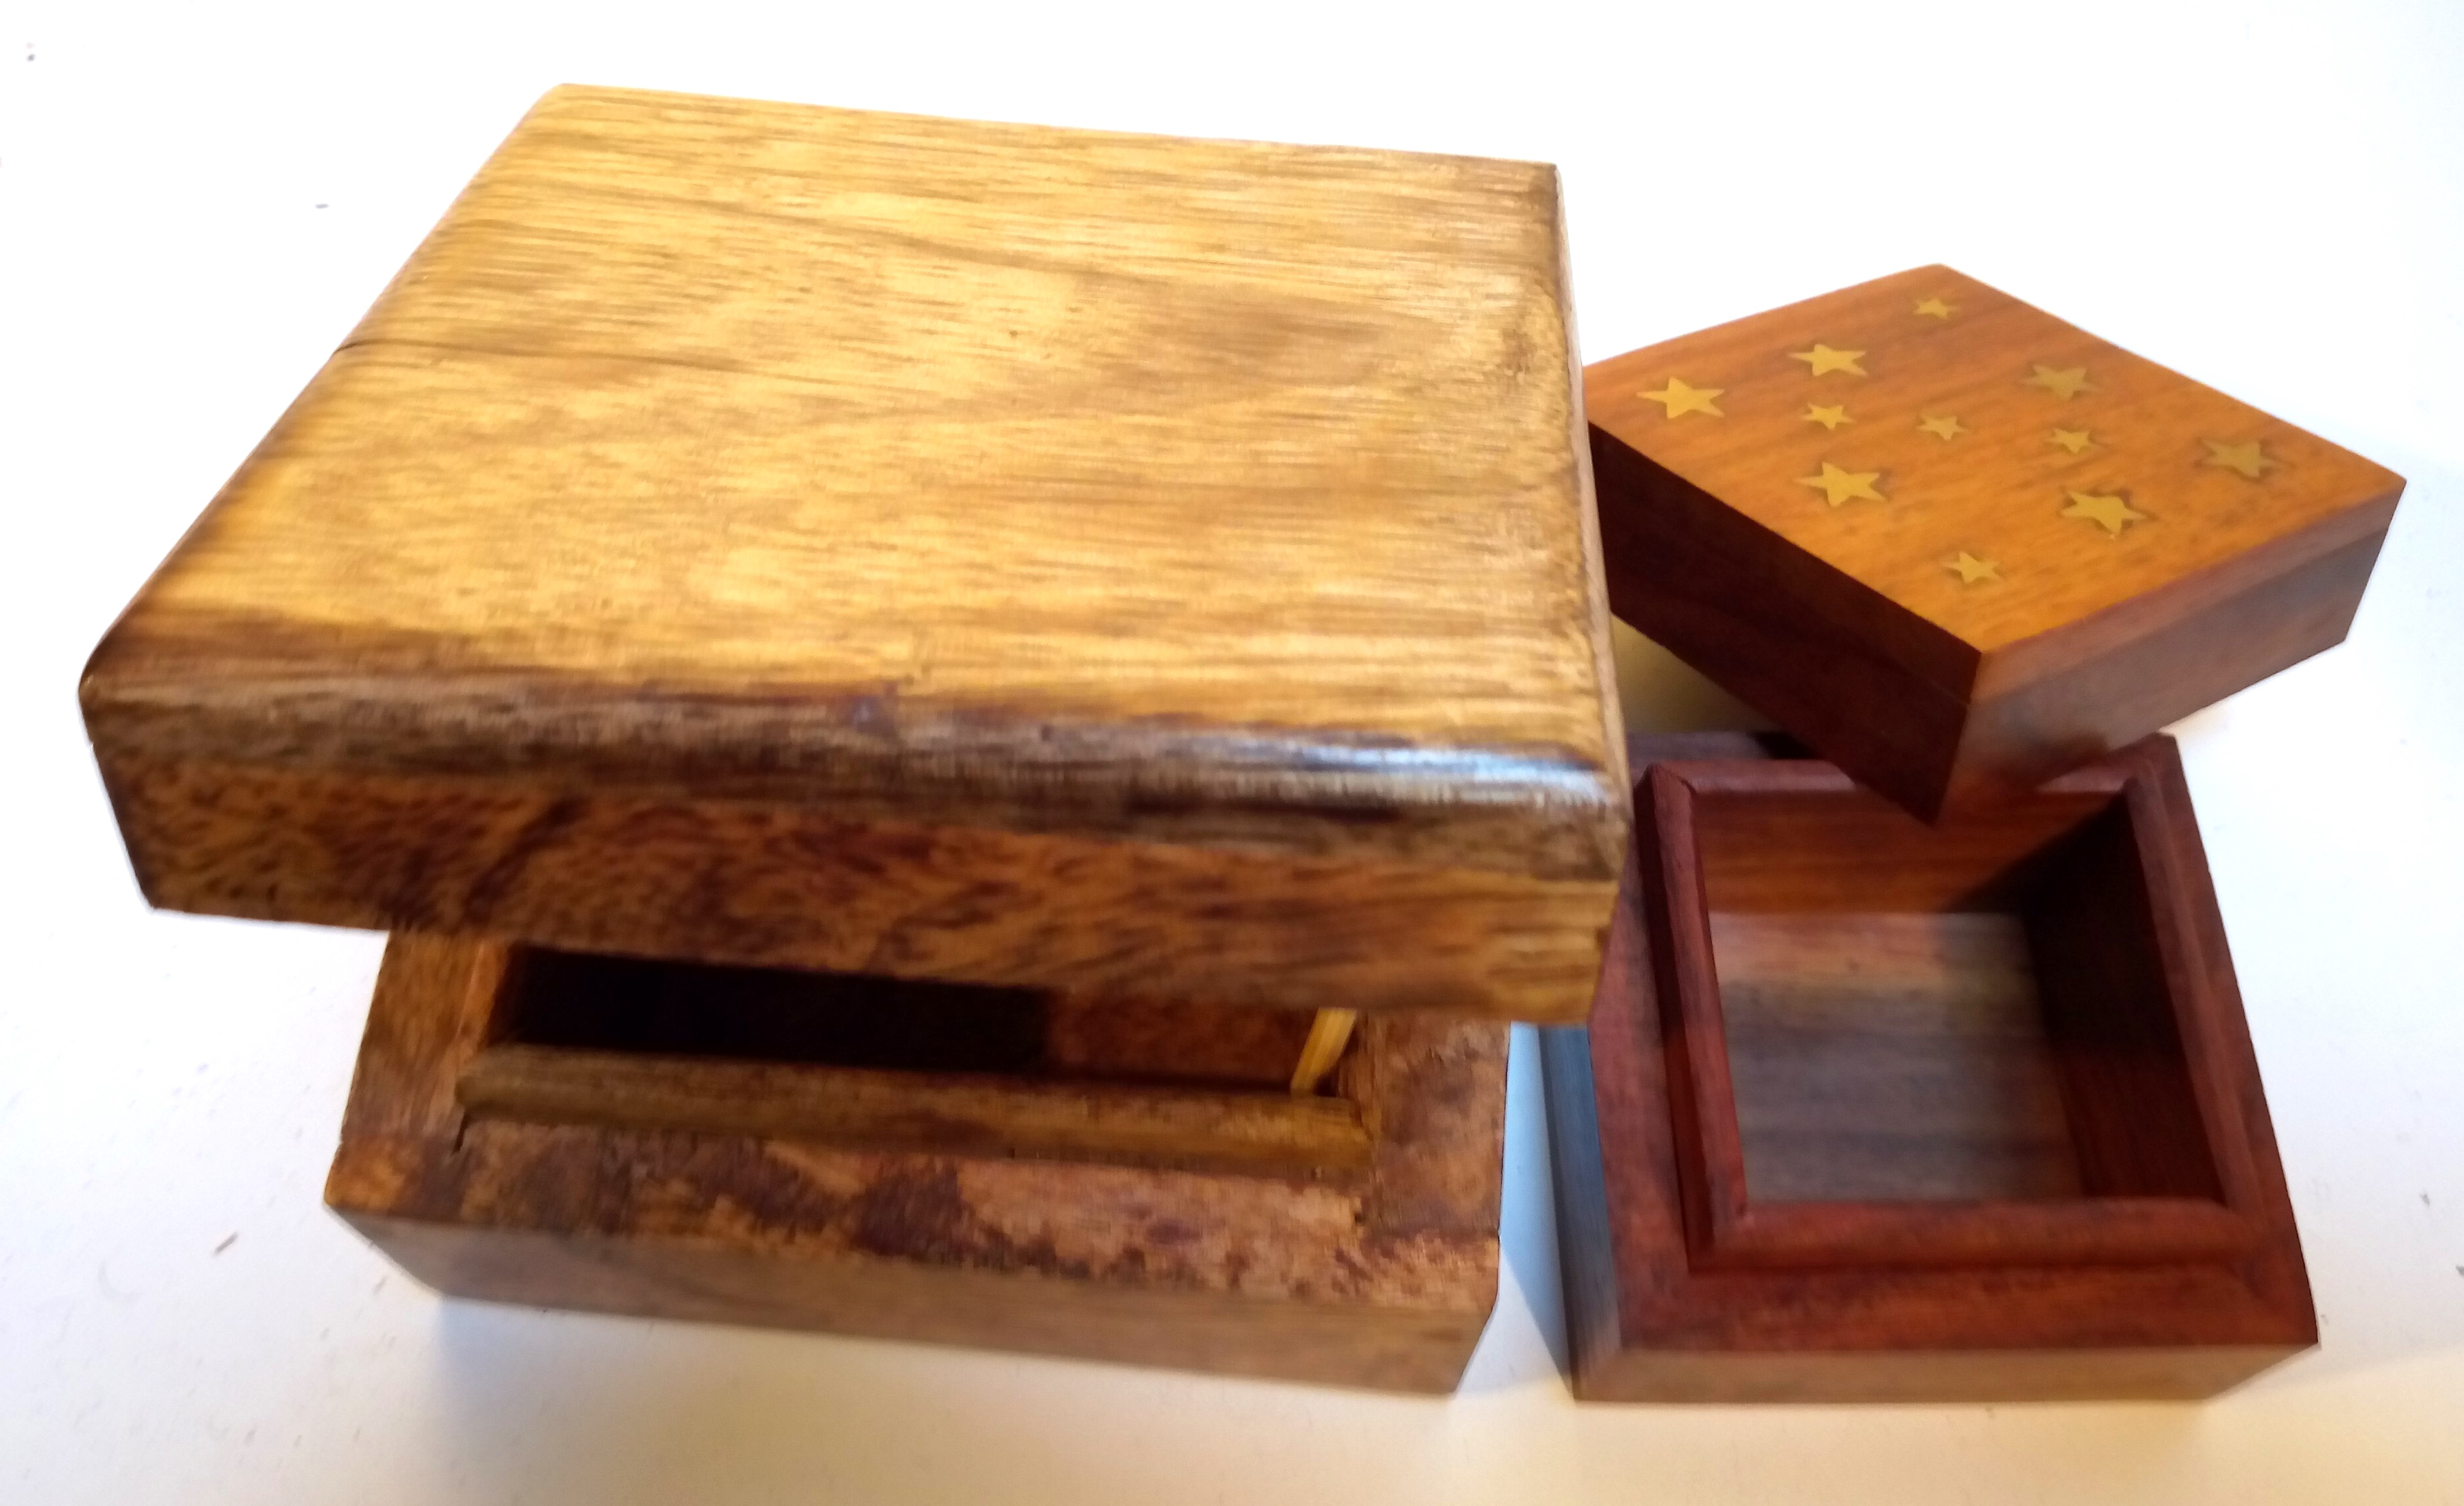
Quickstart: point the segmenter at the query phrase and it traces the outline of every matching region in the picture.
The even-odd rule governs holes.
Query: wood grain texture
[[[1766,914],[1712,913],[1713,946],[1747,1181],[1756,1202],[2046,1199],[2079,1195],[2079,1170],[2023,921],[2000,914]]]
[[[1450,1390],[1469,1357],[1495,1297],[1506,1046],[1504,1027],[1406,1016],[1369,1020],[1337,1073],[1336,1096],[1296,1101],[1277,1083],[1255,1092],[1260,1105],[1347,1114],[1369,1135],[1368,1165],[1205,1167],[1224,1127],[1198,1126],[1175,1147],[1144,1144],[1127,1163],[1081,1144],[1070,1159],[882,1147],[829,1121],[693,1128],[620,1124],[603,1095],[585,1125],[473,1113],[452,1086],[491,1075],[489,1036],[510,974],[501,945],[401,936],[391,943],[326,1199],[410,1272],[449,1294],[539,1304],[994,1346],[1393,1389]],[[921,1077],[906,1111],[932,1113],[948,1080]],[[1062,1102],[1067,1084],[1021,1080],[1008,1091],[1043,1090],[1041,1114]],[[891,1114],[900,1074],[882,1073],[877,1092]],[[693,1086],[689,1074],[651,1088],[654,1098]],[[1221,1092],[1185,1090],[1191,1107],[1220,1102]],[[1082,1084],[1090,1106],[1119,1090]]]
[[[1542,1032],[1560,1234],[1578,1397],[1628,1401],[1917,1401],[2209,1396],[2316,1340],[2306,1278],[2252,1054],[2175,758],[2159,742],[2134,752],[2121,781],[2152,809],[2130,827],[2151,887],[2179,907],[2158,919],[2179,1024],[2177,1048],[2222,1190],[2219,1202],[2182,1196],[2162,1168],[2143,1177],[2075,1134],[2082,1198],[1929,1199],[1906,1186],[1897,1202],[1778,1204],[1754,1210],[1803,1218],[1788,1234],[1807,1262],[1705,1259],[1705,1229],[1687,1187],[1693,1134],[1679,1101],[1697,1087],[1666,987],[1665,940],[1647,919],[1647,867],[1631,870],[1591,1030]],[[2236,1247],[2165,1257],[2130,1234],[2102,1250],[2046,1241],[2052,1214],[2102,1203],[2203,1207],[2248,1222],[2253,1237]],[[1749,916],[1748,972],[1805,978],[1837,958],[1829,932],[1856,911],[1820,911],[1815,953],[1773,959],[1770,919]],[[1664,767],[1713,749],[1727,770],[1745,751],[1737,739],[1638,741],[1636,764]],[[1917,977],[1949,958],[1885,948],[1853,991]],[[1975,1239],[1991,1217],[2038,1254],[2018,1264]],[[1934,1033],[1942,1008],[1910,1010],[1904,1000],[1873,1028]],[[2181,1127],[2162,1110],[2137,1118],[2141,1139],[2175,1135]],[[2064,1120],[2112,1112],[2063,1085]],[[1984,948],[1989,972],[2007,972],[2009,938],[2000,925]],[[1890,1248],[1864,1220],[1881,1220],[1931,1246]],[[2044,1030],[2058,1058],[2069,1025],[2048,998]],[[2044,881],[2075,883],[2058,842]],[[2041,986],[2049,959],[2030,953]],[[1823,1028],[1848,1028],[1834,1009]]]
[[[2011,797],[2342,640],[2403,485],[2382,468],[1950,271],[1937,266],[1898,275],[1595,364],[1585,374],[1614,609],[1867,783],[1923,814]],[[1672,381],[1716,396],[1669,401]]]
[[[491,781],[104,756],[102,774],[146,897],[159,906],[214,914],[446,934],[509,936],[578,950],[1103,991],[1283,1007],[1441,1010],[1511,1018],[1579,1019],[1587,1008],[1601,941],[1593,904],[1607,884],[1391,862],[848,817],[792,804],[709,800],[682,791],[639,799],[612,789],[564,795]]]
[[[831,820],[1045,842],[1112,842],[1243,858],[1218,886],[1230,905],[1298,859],[1563,886],[1498,928],[1595,955],[1628,813],[1553,169],[1530,164],[1074,132],[593,89],[555,90],[527,117],[107,636],[82,685],[88,727],[122,802],[190,812],[132,827],[131,853],[161,904],[415,929],[436,921],[418,902],[339,891],[338,870],[418,870],[441,892],[475,890],[452,923],[498,935],[603,947],[627,922],[534,931],[527,912],[486,903],[500,847],[447,851],[426,831],[489,801],[536,859],[620,860],[605,811],[707,802],[762,821]],[[1490,992],[1485,958],[1461,958],[1451,989],[1498,1013],[1576,1016],[1590,967]],[[1125,919],[1098,897],[1050,890],[1002,898],[1055,956]],[[1210,941],[1159,942],[1133,971],[1170,997],[1200,993]],[[812,963],[681,922],[647,945],[678,956]],[[732,885],[879,860],[872,849],[745,856]],[[212,764],[221,782],[310,786],[244,814],[178,771]],[[1294,904],[1289,973],[1328,944]],[[1392,957],[1434,938],[1390,906]],[[306,855],[233,872],[253,838]],[[678,873],[644,905],[671,911],[704,875]],[[1205,902],[1166,894],[1146,908],[1204,924]],[[347,852],[334,845],[358,787],[368,793]],[[979,957],[951,976],[1010,980]]]
[[[1023,1083],[754,1062],[712,1061],[527,1046],[496,1046],[474,1055],[457,1080],[458,1100],[473,1114],[535,1122],[586,1124],[997,1155],[1135,1163],[1149,1158],[1202,1166],[1229,1166],[1298,1173],[1367,1166],[1372,1146],[1353,1104],[1332,1099],[1089,1084]]]

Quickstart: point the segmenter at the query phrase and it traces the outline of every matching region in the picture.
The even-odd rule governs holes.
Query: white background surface
[[[1876,7],[1726,15],[1716,5],[1351,10],[1336,6],[35,6],[0,5],[0,1502],[883,1500],[2127,1502],[2464,1501],[2464,8]],[[2192,720],[2181,732],[2317,1290],[2322,1347],[2215,1405],[1852,1409],[1575,1408],[1551,1362],[1559,1320],[1535,1072],[1518,1042],[1502,1301],[1461,1396],[1416,1401],[926,1348],[440,1304],[320,1210],[319,1196],[380,944],[376,937],[149,915],[128,875],[74,711],[77,667],[112,616],[532,99],[560,79],[628,84],[986,118],[1541,158],[1565,168],[1585,348],[1595,357],[1912,264],[1942,259],[2393,466],[2412,482],[2349,644]],[[1638,714],[1682,720],[1720,704],[1682,677],[1645,673]]]

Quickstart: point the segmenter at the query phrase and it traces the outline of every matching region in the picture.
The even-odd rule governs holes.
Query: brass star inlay
[[[1919,317],[1927,317],[1947,321],[1956,308],[1939,298],[1928,298],[1915,302],[1913,313]]]
[[[2067,492],[2071,503],[2061,509],[2061,516],[2080,519],[2102,526],[2109,536],[2118,536],[2129,523],[2149,520],[2149,515],[2137,511],[2122,497],[2071,490]]]
[[[2251,480],[2262,479],[2268,471],[2281,467],[2283,463],[2265,454],[2259,442],[2255,440],[2231,444],[2211,440],[2202,440],[2209,453],[2203,464],[2232,470]]]
[[[2089,432],[2057,429],[2052,430],[2050,443],[2064,449],[2074,455],[2080,454],[2094,443]]]
[[[2054,368],[2041,365],[2034,365],[2033,375],[2022,384],[2038,387],[2065,400],[2075,397],[2081,391],[2094,390],[2084,367]]]
[[[1927,415],[1915,427],[1920,431],[1934,434],[1947,442],[1969,432],[1957,417]]]
[[[1977,557],[1964,549],[1954,559],[1943,562],[1945,568],[1958,574],[1963,585],[1971,586],[1984,582],[2000,582],[1999,565],[1994,562]]]
[[[1817,342],[1810,350],[1791,353],[1791,359],[1806,362],[1810,369],[1809,374],[1816,377],[1834,371],[1841,371],[1859,376],[1868,375],[1859,363],[1865,352],[1861,350],[1837,350]]]
[[[1875,486],[1881,473],[1849,473],[1825,460],[1818,475],[1797,478],[1800,484],[1823,491],[1829,505],[1835,508],[1851,499],[1888,500]]]
[[[1835,431],[1839,425],[1854,422],[1846,413],[1844,405],[1835,406],[1809,405],[1807,410],[1802,416],[1805,421],[1821,424],[1828,431]]]
[[[1666,418],[1673,419],[1693,412],[1701,412],[1715,416],[1726,416],[1713,401],[1726,390],[1719,388],[1696,388],[1681,380],[1671,377],[1661,390],[1642,392],[1641,397],[1663,404]]]

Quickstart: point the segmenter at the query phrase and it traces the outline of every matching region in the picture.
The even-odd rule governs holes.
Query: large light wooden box
[[[103,640],[81,686],[88,727],[142,887],[159,906],[394,931],[329,1200],[407,1266],[447,1291],[506,1299],[960,1340],[1414,1389],[1451,1386],[1494,1298],[1504,1019],[1579,1020],[1589,1008],[1631,820],[1552,168],[1468,159],[1092,134],[593,89],[558,89],[525,119]]]
[[[1579,1020],[1588,1005],[1629,818],[1553,168],[1472,159],[1118,136],[591,89],[558,89],[521,123],[103,640],[81,686],[87,724],[142,884],[155,904],[211,913],[523,941],[637,955],[1351,1009],[1438,1008],[1501,1018]]]

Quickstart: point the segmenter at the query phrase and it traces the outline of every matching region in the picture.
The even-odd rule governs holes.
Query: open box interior
[[[1312,1173],[1367,1163],[1354,1041],[1315,1094],[1294,1093],[1292,1082],[1314,1021],[1310,1011],[1130,999],[840,973],[689,963],[511,946],[494,979],[485,1042],[461,1071],[456,1096],[473,1114],[510,1118],[758,1135],[879,1147],[1172,1163]]]
[[[1843,780],[1826,787],[1755,788],[1750,776],[1695,789],[1691,814],[1747,1191],[1754,1204],[2044,1201],[2088,1198],[2222,1200],[2218,1174],[2193,1086],[2139,824],[2153,818],[2118,788],[2041,794],[1982,817],[1932,829]]]
[[[1095,999],[1069,993],[874,976],[640,960],[542,949],[517,951],[498,999],[492,1034],[500,1039],[565,1048],[910,1072],[1286,1091],[1312,1019],[1309,1012],[1182,1003]]]
[[[2209,1396],[2315,1340],[2316,1329],[2288,1197],[2178,754],[2167,739],[2148,739],[2067,774],[2027,800],[1929,828],[1861,790],[1833,764],[1739,737],[1636,740],[1638,841],[1590,1030],[1541,1032],[1575,1393],[1583,1400],[1719,1402],[2072,1400]]]

